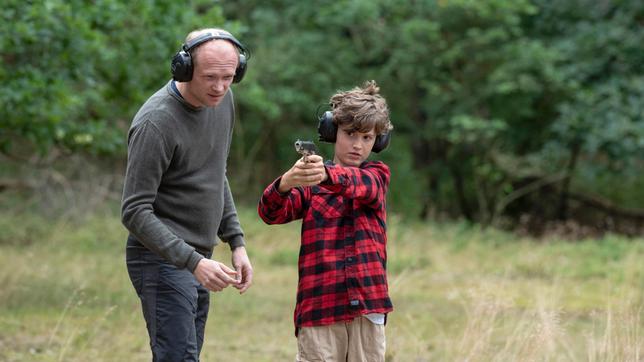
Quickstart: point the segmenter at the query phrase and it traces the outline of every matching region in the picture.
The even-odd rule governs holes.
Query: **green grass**
[[[611,235],[602,239],[571,242],[556,240],[529,240],[498,231],[459,224],[408,223],[390,216],[389,229],[388,264],[390,291],[395,308],[387,324],[387,361],[641,361],[644,357],[644,239],[627,239]],[[0,361],[146,361],[150,359],[147,336],[138,301],[127,276],[124,260],[125,234],[115,210],[89,215],[81,222],[1,211],[0,217]],[[206,361],[292,361],[296,350],[292,321],[297,274],[299,223],[279,226],[265,226],[251,209],[241,209],[241,216],[255,273],[254,286],[241,297],[233,288],[213,294],[202,359]],[[226,245],[219,245],[214,257],[229,263],[230,253]]]

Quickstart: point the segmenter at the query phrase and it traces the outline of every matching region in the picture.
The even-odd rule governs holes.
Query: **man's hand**
[[[193,273],[198,281],[207,289],[214,292],[217,292],[222,290],[231,284],[236,285],[238,280],[236,278],[238,273],[224,264],[207,258],[203,258],[198,263]]]
[[[284,193],[294,187],[303,186],[312,186],[324,181],[328,178],[322,157],[318,155],[308,155],[306,161],[303,159],[299,159],[287,172],[282,175],[278,191]]]
[[[234,287],[238,289],[241,295],[251,286],[253,277],[253,271],[252,266],[248,257],[245,247],[239,246],[232,251],[232,263],[234,267],[237,272],[237,281]]]

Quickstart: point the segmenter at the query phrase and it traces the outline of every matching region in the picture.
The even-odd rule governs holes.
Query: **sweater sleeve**
[[[240,221],[237,212],[232,193],[227,177],[225,175],[223,188],[224,196],[224,207],[221,221],[218,230],[218,237],[223,241],[229,244],[230,249],[233,250],[240,246],[245,246],[244,236]],[[226,158],[228,158],[230,151],[230,146],[232,141],[235,117],[234,100],[233,90],[229,88],[228,92],[230,97],[230,118],[233,123],[232,123],[228,133],[228,145]]]
[[[370,208],[377,209],[385,206],[385,198],[389,183],[390,177],[390,171],[388,166],[380,161],[365,162],[361,167],[343,167],[335,165],[327,165],[326,168],[329,177],[326,182],[321,183],[319,186],[348,198],[355,200]]]
[[[244,235],[240,223],[233,198],[227,178],[224,181],[224,208],[221,222],[218,231],[218,235],[221,240],[228,243],[231,251],[240,246],[245,246]]]
[[[155,215],[153,206],[163,173],[168,167],[172,159],[172,147],[168,145],[159,130],[149,121],[144,121],[131,129],[128,139],[128,156],[121,211],[123,225],[145,246],[179,268],[187,267],[192,271],[203,257],[182,239],[176,235]]]

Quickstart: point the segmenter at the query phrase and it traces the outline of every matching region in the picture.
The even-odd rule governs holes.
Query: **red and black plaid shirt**
[[[363,163],[360,167],[342,167],[327,163],[326,167],[329,179],[319,186],[294,188],[282,195],[278,190],[279,178],[265,189],[258,206],[258,214],[268,224],[283,224],[298,219],[302,219],[300,256],[298,264],[299,276],[294,322],[296,327],[327,325],[342,321],[348,321],[362,314],[373,313],[387,313],[393,310],[392,303],[388,295],[386,272],[386,210],[385,199],[390,177],[389,166],[377,161]]]

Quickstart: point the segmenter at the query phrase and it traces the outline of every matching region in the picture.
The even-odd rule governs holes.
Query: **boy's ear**
[[[336,143],[337,131],[337,126],[333,122],[333,113],[330,111],[325,111],[319,118],[318,131],[319,141],[332,143]]]

